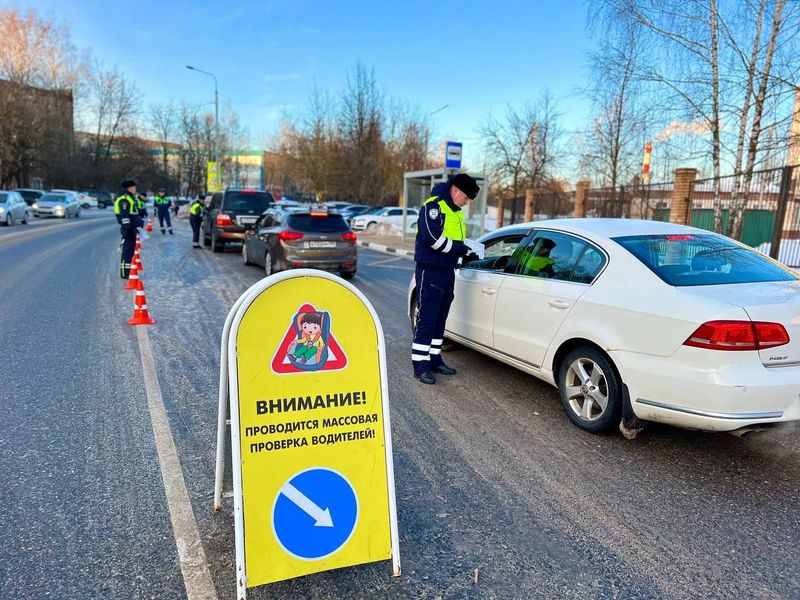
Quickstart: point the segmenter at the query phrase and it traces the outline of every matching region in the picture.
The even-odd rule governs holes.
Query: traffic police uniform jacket
[[[465,234],[464,215],[452,200],[450,192],[451,184],[446,181],[433,187],[430,198],[425,201],[419,214],[417,233],[415,244],[415,261],[424,268],[453,269],[457,266],[458,258],[468,253],[468,247],[464,244]]]
[[[137,201],[128,192],[124,192],[116,198],[114,209],[115,215],[119,224],[124,228],[131,226],[135,228],[143,227],[143,222],[141,218],[138,214]]]
[[[166,212],[170,207],[170,201],[168,197],[164,195],[157,194],[154,198],[154,205],[159,212]]]

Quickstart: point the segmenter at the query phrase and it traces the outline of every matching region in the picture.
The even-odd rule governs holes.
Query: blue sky
[[[448,108],[430,116],[437,138],[463,141],[465,163],[476,163],[480,148],[479,125],[491,114],[502,117],[508,105],[517,106],[534,99],[547,87],[556,96],[566,130],[582,127],[588,114],[588,105],[575,93],[585,74],[586,52],[590,43],[585,25],[587,5],[581,0],[431,2],[408,0],[402,2],[244,1],[229,3],[177,0],[122,2],[93,0],[53,0],[13,1],[10,5],[22,8],[30,7],[69,26],[73,43],[126,73],[150,101],[184,101],[199,104],[213,100],[213,80],[185,69],[187,63],[214,73],[218,77],[221,102],[228,102],[248,127],[255,142],[277,131],[281,110],[302,110],[314,85],[337,93],[358,61],[374,71],[379,84],[388,96],[409,101],[429,113],[447,104]]]

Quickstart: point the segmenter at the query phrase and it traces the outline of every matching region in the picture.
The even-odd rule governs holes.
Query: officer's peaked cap
[[[131,178],[126,178],[128,179],[123,179],[120,184],[120,186],[124,189],[126,189],[133,186],[136,186],[136,181]]]

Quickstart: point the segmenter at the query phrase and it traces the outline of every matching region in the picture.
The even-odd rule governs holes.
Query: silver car
[[[0,191],[0,222],[7,226],[11,226],[14,222],[19,221],[24,224],[28,223],[32,213],[31,209],[25,202],[21,194],[15,191]]]
[[[47,216],[52,216],[62,218],[66,218],[70,216],[79,217],[81,210],[81,205],[77,194],[70,192],[48,192],[32,205],[34,216],[38,217]]]

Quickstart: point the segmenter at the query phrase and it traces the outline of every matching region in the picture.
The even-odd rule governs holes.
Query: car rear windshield
[[[619,237],[612,239],[631,253],[668,284],[675,286],[692,286],[766,282],[794,280],[800,277],[782,268],[755,251],[741,246],[726,238],[712,234],[681,234],[677,235],[654,235]]]
[[[39,198],[42,194],[40,192],[30,191],[18,191],[22,196],[25,200],[35,200]]]
[[[343,233],[349,231],[349,228],[341,215],[335,214],[331,214],[324,216],[316,216],[308,214],[289,214],[287,217],[287,223],[289,227],[295,230],[308,233]]]
[[[271,194],[267,192],[226,192],[224,199],[224,210],[229,211],[253,211],[259,215],[275,202]]]

